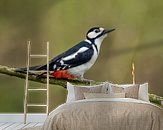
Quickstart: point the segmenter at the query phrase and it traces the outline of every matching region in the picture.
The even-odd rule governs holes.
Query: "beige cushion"
[[[133,98],[138,99],[139,89],[139,85],[138,84],[134,85],[131,84],[131,85],[126,86],[114,84],[110,84],[112,90],[110,90],[114,93],[125,93],[125,97],[128,98]]]
[[[75,96],[76,100],[78,100],[85,99],[84,94],[85,93],[101,93],[102,87],[103,86],[93,86],[91,87],[74,87]]]
[[[70,102],[83,99],[85,98],[84,95],[84,93],[107,93],[107,89],[109,85],[107,82],[103,83],[99,85],[89,86],[82,86],[72,85],[71,83],[67,82],[67,88],[68,92],[67,97],[67,101],[66,101],[67,103]]]
[[[84,97],[87,99],[96,98],[125,98],[125,93],[111,93],[107,94],[101,93],[84,93]]]

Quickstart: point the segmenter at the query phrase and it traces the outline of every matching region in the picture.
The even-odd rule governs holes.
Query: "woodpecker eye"
[[[98,33],[101,31],[99,29],[95,29],[95,32]]]

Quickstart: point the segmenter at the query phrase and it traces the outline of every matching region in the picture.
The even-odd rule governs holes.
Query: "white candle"
[[[132,64],[132,76],[133,84],[135,84],[135,66],[133,62]]]

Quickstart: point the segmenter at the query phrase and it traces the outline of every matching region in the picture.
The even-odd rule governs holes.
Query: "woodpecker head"
[[[94,27],[92,28],[87,32],[86,37],[88,40],[93,41],[97,39],[99,39],[103,40],[107,35],[109,33],[115,30],[116,29],[109,29],[107,30],[101,27]]]

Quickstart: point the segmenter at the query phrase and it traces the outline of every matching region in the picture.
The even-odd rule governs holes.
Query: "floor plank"
[[[29,123],[28,125],[23,128],[33,127],[38,123]]]
[[[1,127],[2,126],[6,123],[0,123],[0,129]]]
[[[34,126],[42,126],[44,124],[42,123],[38,123]]]
[[[27,121],[27,122],[25,125],[23,122],[24,118],[24,114],[20,113],[16,114],[18,113],[1,113],[0,116],[0,130],[19,130],[24,128],[33,127],[42,126],[47,116],[46,114],[38,113],[34,113],[28,114]]]
[[[42,126],[43,125],[42,121],[40,124],[40,122],[36,123],[37,122],[31,123],[33,122],[25,124],[23,123],[0,123],[0,130],[17,130],[26,128],[31,127]]]
[[[25,123],[21,123],[21,124],[14,128],[14,130],[22,129],[30,123],[24,124]]]
[[[10,126],[4,129],[5,130],[15,130],[17,129],[14,129],[22,123],[15,123]]]
[[[5,129],[15,123],[6,123],[0,127],[0,130],[4,130]]]

